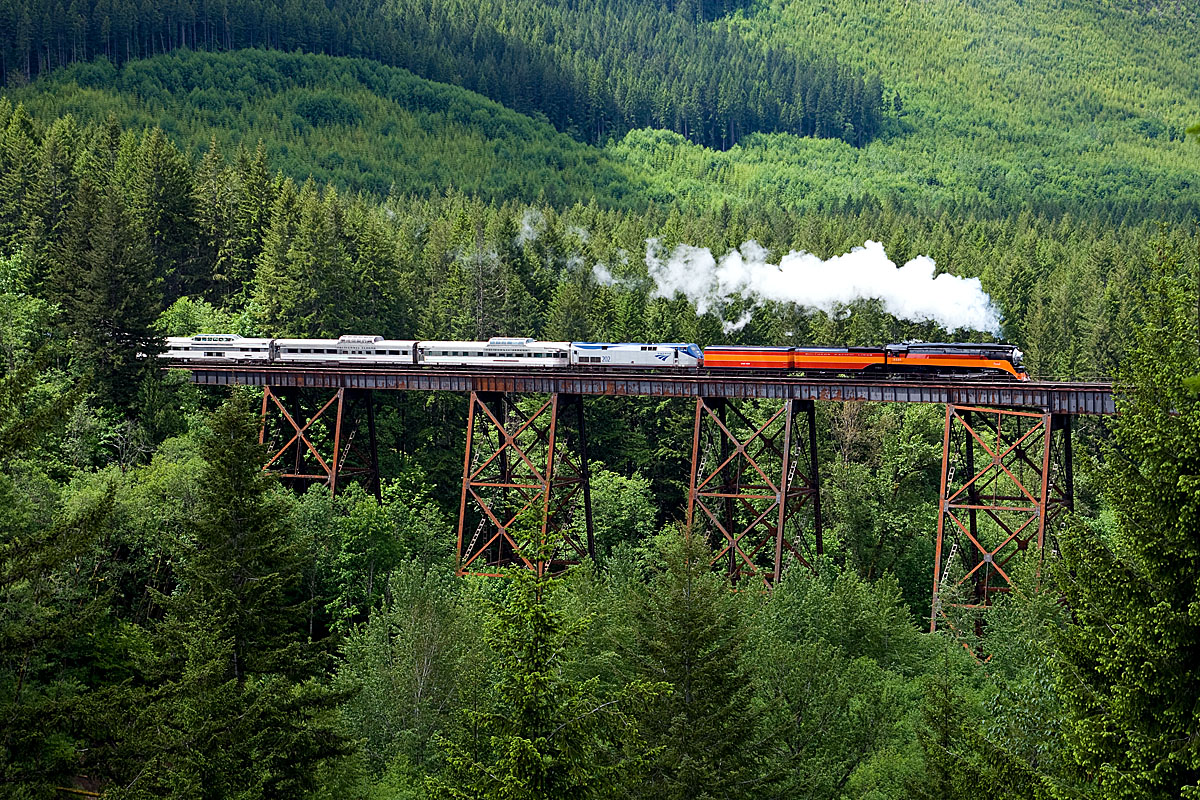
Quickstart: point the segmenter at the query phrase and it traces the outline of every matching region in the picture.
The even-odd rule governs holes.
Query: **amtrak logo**
[[[655,355],[655,358],[665,363],[669,358],[669,354],[665,353],[659,353]]]

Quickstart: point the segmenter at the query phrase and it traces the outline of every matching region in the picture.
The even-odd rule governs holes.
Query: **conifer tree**
[[[47,253],[62,236],[76,183],[74,171],[80,135],[73,117],[67,116],[57,119],[51,124],[42,140],[36,177],[25,200],[26,230],[25,250],[31,259],[35,283],[39,283],[48,271],[53,271],[54,266]]]
[[[18,245],[28,217],[28,207],[25,201],[26,196],[33,186],[37,169],[37,147],[33,120],[22,105],[17,105],[7,122],[7,128],[0,137],[0,244],[7,245],[10,250]]]
[[[584,300],[583,294],[577,282],[568,278],[560,283],[548,308],[544,336],[548,340],[571,341],[587,341],[592,339],[588,316],[588,307]]]
[[[247,292],[258,259],[262,251],[268,228],[272,221],[275,202],[282,186],[282,181],[273,182],[268,171],[265,144],[260,139],[253,155],[240,148],[236,161],[239,195],[234,231],[235,243],[229,282]]]
[[[749,678],[742,660],[743,621],[727,584],[710,569],[711,551],[699,536],[664,534],[665,568],[651,583],[648,591],[636,597],[630,639],[631,657],[644,679],[667,682],[672,689],[644,723],[648,745],[657,749],[641,797],[674,799],[754,797],[757,774],[752,742],[755,725],[750,706]]]
[[[190,251],[195,233],[191,168],[186,159],[168,139],[160,128],[153,128],[142,137],[134,161],[129,190],[129,203],[132,216],[145,240],[145,245],[157,276],[165,281],[164,289],[168,298],[173,301],[178,296],[193,294],[206,288],[209,276],[200,273]]]
[[[632,712],[664,688],[661,684],[636,680],[613,692],[603,692],[596,677],[579,682],[565,674],[564,652],[569,640],[579,635],[581,623],[571,623],[554,603],[560,581],[547,570],[553,544],[526,530],[524,550],[539,568],[513,570],[505,599],[491,608],[494,624],[489,638],[498,659],[493,708],[467,712],[465,730],[454,741],[444,740],[448,769],[429,784],[435,796],[454,799],[538,800],[620,797],[631,784],[636,786],[643,757],[642,739]]]
[[[203,798],[296,796],[310,787],[320,762],[346,752],[348,744],[337,731],[332,709],[340,697],[321,684],[322,664],[315,646],[306,640],[307,613],[301,600],[302,556],[290,529],[285,498],[275,492],[275,478],[261,469],[264,453],[246,395],[238,394],[210,416],[202,444],[205,460],[191,546],[179,568],[179,589],[162,600],[167,616],[156,632],[165,692],[145,710],[145,724],[155,726],[164,742],[148,752],[147,774],[137,791],[150,796],[166,792]]]
[[[214,135],[196,171],[193,193],[196,231],[196,251],[193,257],[198,274],[209,276],[210,295],[217,299],[223,299],[239,292],[240,286],[234,284],[236,244],[234,231],[238,201],[237,185],[231,170],[226,167]]]
[[[1197,329],[1197,266],[1195,258],[1168,244],[1162,248],[1142,311],[1144,322],[1122,368],[1124,390],[1118,397],[1120,415],[1112,423],[1113,439],[1107,461],[1107,492],[1118,526],[1107,537],[1076,524],[1062,542],[1063,561],[1057,575],[1072,616],[1060,641],[1057,687],[1068,712],[1067,739],[1084,780],[1095,785],[1096,798],[1200,797],[1200,668],[1200,410],[1200,398],[1185,383],[1195,373],[1200,341]]]
[[[55,434],[81,393],[75,390],[50,395],[37,379],[50,365],[45,349],[30,355],[0,377],[0,795],[7,797],[45,797],[49,786],[66,783],[97,746],[87,740],[96,728],[85,721],[88,681],[110,678],[101,660],[110,643],[109,594],[77,575],[113,506],[111,492],[101,492],[69,509],[62,505],[60,488],[47,476],[25,465],[39,444]]]
[[[54,298],[61,303],[64,328],[75,343],[74,358],[81,371],[91,374],[101,400],[126,409],[134,397],[143,371],[154,364],[152,360],[162,346],[152,327],[161,309],[161,283],[120,198],[110,191],[100,193],[88,180],[80,181],[55,257],[58,268]]]
[[[295,292],[292,277],[289,272],[289,253],[299,225],[299,196],[294,183],[286,178],[277,193],[261,250],[256,258],[251,293],[257,315],[264,334],[272,336],[284,336],[296,333],[291,316]]]

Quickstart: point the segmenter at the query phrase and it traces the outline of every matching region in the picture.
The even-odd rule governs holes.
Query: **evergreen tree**
[[[643,753],[641,736],[631,712],[661,689],[660,685],[636,680],[613,693],[604,693],[596,677],[579,682],[565,674],[564,651],[568,641],[580,633],[579,623],[571,624],[554,603],[560,580],[546,569],[552,550],[549,542],[538,542],[533,534],[525,538],[537,569],[515,568],[504,601],[493,606],[494,626],[489,637],[499,662],[493,708],[467,712],[465,729],[459,739],[444,742],[448,769],[429,784],[438,797],[519,800],[620,797],[624,789],[637,784]]]
[[[553,341],[587,341],[593,338],[588,318],[588,307],[584,300],[582,290],[576,281],[568,279],[560,283],[546,312],[546,322],[543,338]]]
[[[672,799],[754,797],[760,775],[753,746],[754,722],[751,710],[749,677],[742,660],[744,630],[736,595],[730,593],[728,585],[710,569],[711,552],[700,536],[664,534],[664,570],[652,580],[647,591],[636,596],[629,642],[631,658],[644,678],[669,683],[671,691],[644,723],[647,741],[657,751],[650,765],[649,778],[637,796]]]
[[[241,291],[240,282],[235,283],[239,277],[235,263],[236,250],[235,227],[238,198],[237,183],[231,170],[226,167],[214,136],[197,169],[193,186],[197,248],[192,258],[198,275],[207,275],[211,296],[222,300]]]
[[[51,124],[43,138],[36,177],[25,200],[26,232],[25,248],[32,261],[35,286],[49,272],[53,272],[54,266],[48,256],[49,251],[63,236],[70,204],[76,185],[75,169],[79,132],[73,118],[67,115]]]
[[[1144,322],[1122,368],[1123,383],[1107,466],[1107,492],[1118,525],[1106,536],[1077,524],[1062,543],[1063,560],[1058,579],[1072,616],[1060,641],[1057,686],[1068,712],[1067,739],[1085,780],[1095,785],[1095,796],[1103,798],[1200,797],[1200,676],[1200,446],[1200,401],[1184,382],[1195,373],[1198,353],[1196,261],[1168,243],[1162,247],[1142,313]]]
[[[236,164],[238,178],[239,200],[234,229],[235,245],[231,268],[230,283],[246,294],[258,259],[262,251],[268,228],[272,221],[276,198],[279,194],[282,182],[272,182],[268,169],[265,145],[260,139],[253,154],[239,148]]]
[[[16,248],[24,231],[29,214],[26,196],[32,189],[38,168],[37,147],[33,121],[23,106],[18,104],[7,121],[7,127],[0,139],[0,243],[7,245],[10,251]]]
[[[210,276],[200,273],[190,248],[195,236],[194,203],[191,166],[160,128],[154,128],[143,135],[137,151],[128,188],[131,213],[142,235],[157,277],[165,281],[164,289],[169,300],[206,289]]]
[[[263,333],[270,336],[283,336],[296,334],[292,311],[296,303],[294,280],[289,271],[289,254],[298,229],[299,219],[299,196],[294,183],[289,178],[282,182],[276,198],[261,250],[256,259],[251,295]]]
[[[80,370],[93,376],[94,388],[103,401],[127,409],[136,395],[142,372],[155,366],[153,359],[163,345],[152,328],[161,309],[161,281],[155,277],[152,261],[142,245],[144,240],[135,232],[122,200],[112,191],[100,192],[86,179],[79,184],[55,259],[59,266],[56,298],[61,303],[64,328],[75,343],[73,358]]]
[[[103,746],[100,716],[111,716],[111,710],[88,705],[88,689],[124,679],[113,642],[113,622],[109,613],[111,597],[94,579],[89,558],[114,505],[110,486],[67,506],[60,486],[42,470],[41,447],[60,434],[64,421],[82,393],[61,387],[55,392],[38,378],[49,370],[48,351],[44,348],[0,369],[0,796],[37,798],[51,795],[50,786],[68,784]]]
[[[143,722],[157,730],[162,744],[147,749],[146,776],[137,784],[135,794],[149,796],[170,793],[204,798],[296,796],[311,786],[320,763],[347,751],[347,743],[337,731],[333,708],[339,697],[321,683],[322,662],[314,645],[305,639],[307,613],[301,601],[302,556],[287,522],[289,514],[272,476],[260,469],[265,455],[246,395],[238,394],[210,416],[202,447],[207,465],[202,474],[192,544],[179,568],[179,587],[173,595],[161,599],[167,614],[156,632],[162,682],[158,700],[147,707]]]

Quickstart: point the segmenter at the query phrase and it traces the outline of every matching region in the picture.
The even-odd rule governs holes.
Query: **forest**
[[[1196,9],[1192,3],[934,2],[884,8],[850,0],[532,2],[142,3],[1,1],[0,114],[0,796],[19,798],[909,798],[1171,798],[1200,796],[1200,480],[1200,236],[1197,221]],[[381,496],[363,481],[298,490],[262,468],[258,391],[198,387],[155,362],[164,337],[204,332],[313,337],[357,333],[424,339],[527,335],[547,340],[870,345],[909,340],[1015,342],[1036,380],[1113,380],[1119,415],[1075,420],[1074,506],[1013,577],[1025,590],[999,596],[978,625],[929,633],[945,410],[933,404],[816,403],[825,553],[808,569],[794,562],[771,592],[751,590],[710,567],[714,541],[684,523],[694,404],[660,397],[587,399],[597,557],[557,575],[514,569],[502,578],[456,577],[456,534],[468,400],[457,393],[377,393]],[[978,280],[1000,316],[999,332],[956,330],[888,315],[878,299],[816,309],[744,298],[710,308],[655,290],[649,256],[685,245],[720,255],[756,242],[774,263],[793,250],[834,257],[877,240],[896,265],[929,255],[939,273]],[[531,552],[546,548],[533,517],[517,526]]]
[[[668,794],[673,797],[958,796],[1172,796],[1196,777],[1195,758],[1172,742],[1194,725],[1195,555],[1200,415],[1183,379],[1196,370],[1196,234],[1147,224],[1119,229],[1027,215],[1002,220],[921,216],[888,206],[816,216],[776,209],[692,213],[492,202],[458,193],[377,201],[272,171],[261,147],[226,160],[215,146],[193,164],[160,130],[38,119],[0,100],[3,270],[3,514],[3,786],[16,796],[54,797],[71,788],[106,796],[548,797]],[[683,298],[651,297],[635,254],[649,236],[723,249],[751,237],[775,249],[802,242],[826,255],[878,236],[896,261],[921,252],[945,253],[944,269],[979,278],[1005,310],[1005,337],[1023,343],[1036,376],[1118,376],[1129,389],[1116,423],[1080,422],[1076,517],[1056,534],[1053,589],[1016,596],[994,608],[985,638],[965,649],[953,636],[925,634],[942,414],[938,407],[819,404],[828,551],[816,574],[794,567],[774,593],[734,592],[708,566],[708,542],[679,528],[689,407],[650,400],[594,401],[598,565],[551,577],[518,570],[507,580],[454,578],[453,526],[466,402],[457,395],[382,399],[383,502],[354,483],[335,497],[319,486],[297,496],[263,471],[252,396],[204,391],[150,365],[162,335],[213,330],[308,336],[382,330],[453,339],[520,331],[546,338],[764,342],[793,329],[801,341],[862,343],[947,336],[930,323],[903,323],[866,302],[840,315],[772,307],[730,337],[714,314],[698,315]],[[629,283],[601,285],[592,266],[610,263]]]
[[[596,3],[513,0],[483,5],[452,0],[300,2],[283,5],[262,2],[213,4],[51,3],[20,0],[0,5],[0,29],[13,31],[0,52],[0,83],[13,73],[29,78],[67,64],[100,56],[118,64],[183,48],[220,51],[258,47],[370,58],[388,65],[407,68],[420,77],[460,85],[524,114],[535,114],[584,141],[599,143],[635,128],[651,126],[676,131],[699,143],[724,148],[755,131],[781,131],[841,139],[857,147],[879,134],[886,110],[880,76],[846,69],[833,59],[781,49],[752,47],[726,25],[704,25],[725,4],[683,1],[663,5],[636,0]]]

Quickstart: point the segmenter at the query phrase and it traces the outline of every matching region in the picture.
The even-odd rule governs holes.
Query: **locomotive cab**
[[[678,367],[698,367],[704,355],[697,345],[690,343],[630,343],[572,342],[570,348],[571,365],[589,366],[651,368]]]

